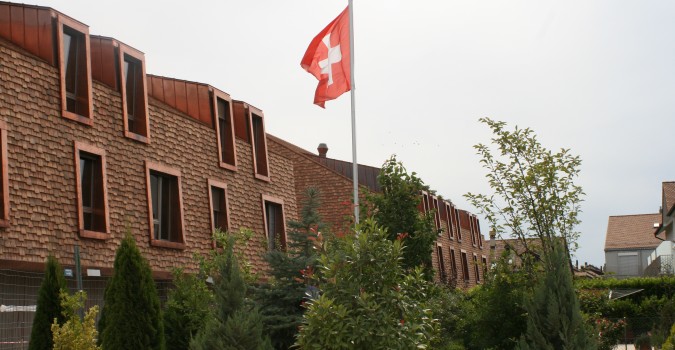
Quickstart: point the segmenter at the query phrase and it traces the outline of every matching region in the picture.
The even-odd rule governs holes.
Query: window
[[[264,222],[269,251],[270,250],[286,250],[286,244],[285,221],[283,209],[283,201],[275,198],[263,195],[262,199],[264,215]]]
[[[460,218],[459,211],[457,208],[453,207],[453,211],[455,216],[455,223],[458,240],[460,242],[462,241],[461,224]]]
[[[487,258],[484,256],[482,256],[482,257],[483,271],[484,277],[486,273],[487,274],[488,265]]]
[[[211,216],[212,231],[215,232],[216,228],[226,232],[229,228],[229,211],[227,195],[227,186],[225,183],[213,180],[208,181]]]
[[[147,190],[148,200],[150,235],[150,245],[169,248],[181,249],[185,249],[185,243],[183,235],[183,224],[181,182],[181,177],[180,172],[162,165],[146,161]]]
[[[264,125],[264,120],[261,111],[249,105],[249,119],[253,152],[254,169],[255,177],[265,181],[269,181],[268,158],[266,140],[266,135]]]
[[[0,121],[0,198],[0,227],[9,227],[9,195],[8,172],[7,130],[7,126],[4,121]]]
[[[480,275],[479,271],[480,272],[478,260],[476,254],[473,255],[474,270],[476,281],[476,283],[480,283],[481,282]]]
[[[422,194],[422,204],[421,202],[422,207],[421,209],[424,214],[428,213],[430,210],[429,196],[427,192],[423,191]]]
[[[478,244],[480,248],[483,248],[483,237],[481,233],[480,226],[480,222],[476,216],[475,218],[476,232],[478,240]]]
[[[120,70],[120,86],[122,98],[122,106],[125,130],[125,136],[145,143],[149,142],[149,129],[148,110],[144,59],[144,55],[140,52],[121,43],[119,50],[120,56],[119,61],[121,65]]]
[[[91,67],[89,33],[87,26],[59,14],[58,21],[59,54],[62,113],[63,117],[90,125],[93,117]]]
[[[468,282],[469,280],[469,270],[467,254],[465,251],[461,251],[461,260],[463,276],[462,276],[464,281]]]
[[[475,221],[473,216],[469,216],[470,233],[471,235],[472,246],[476,247],[476,234]]]
[[[109,218],[107,200],[106,172],[105,151],[101,149],[81,143],[76,141],[74,145],[75,151],[75,166],[77,187],[78,215],[79,232],[81,237],[99,239],[107,239],[109,232]]]
[[[445,202],[444,204],[445,208],[447,228],[448,235],[451,240],[454,240],[453,228],[454,222],[452,218],[453,216],[453,212],[452,207],[449,203]]]
[[[220,166],[230,170],[236,171],[236,153],[233,122],[232,116],[233,116],[232,104],[229,95],[214,89],[214,111],[216,111],[216,124],[215,122],[218,147],[218,151]]]
[[[436,196],[433,196],[431,201],[432,205],[432,209],[434,210],[434,220],[437,231],[441,229],[440,211],[438,199]]]
[[[456,260],[455,253],[454,249],[450,249],[450,261],[452,276],[452,280],[457,279],[458,275]]]
[[[441,245],[437,245],[437,257],[438,261],[439,273],[440,280],[444,282],[447,281],[447,275],[446,271],[444,258],[443,254],[443,250]]]

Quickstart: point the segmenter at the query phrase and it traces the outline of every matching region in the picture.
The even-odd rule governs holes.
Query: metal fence
[[[27,349],[38,296],[38,291],[43,279],[44,274],[11,270],[0,270],[0,350],[22,350]],[[108,277],[82,277],[83,290],[87,293],[86,309],[98,304],[100,311],[103,305],[103,297]],[[167,293],[172,287],[171,281],[156,281],[159,296],[163,303],[166,299]],[[67,284],[71,293],[76,291],[76,279],[72,277],[66,277]]]

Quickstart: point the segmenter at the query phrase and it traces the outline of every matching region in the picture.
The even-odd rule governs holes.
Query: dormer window
[[[218,146],[219,162],[221,167],[231,170],[236,171],[236,152],[234,136],[234,129],[232,103],[231,98],[226,94],[214,89],[214,93],[213,96],[215,105],[214,109],[216,112],[216,130]]]
[[[58,35],[60,44],[59,48],[62,112],[63,117],[92,126],[93,111],[92,102],[92,94],[90,46],[88,29],[85,25],[63,16],[59,16]]]
[[[268,161],[268,157],[266,140],[266,136],[262,111],[259,110],[249,105],[249,129],[251,133],[251,141],[253,150],[254,170],[256,178],[266,181],[269,181]]]
[[[140,52],[120,43],[121,83],[121,89],[123,114],[125,129],[125,136],[141,142],[149,142],[149,122],[147,117],[148,113],[144,59],[144,55]]]

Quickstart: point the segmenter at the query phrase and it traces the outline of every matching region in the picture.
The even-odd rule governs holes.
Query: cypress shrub
[[[60,326],[65,322],[65,317],[62,313],[62,309],[60,297],[60,293],[67,290],[66,283],[62,269],[55,257],[49,255],[46,262],[45,271],[45,275],[38,293],[37,307],[32,327],[29,350],[51,350],[53,347],[53,336],[51,326],[55,319]]]

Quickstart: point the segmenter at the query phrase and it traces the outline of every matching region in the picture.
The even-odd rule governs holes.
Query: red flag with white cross
[[[320,107],[325,108],[325,101],[332,100],[344,93],[351,90],[350,69],[349,8],[347,8],[312,40],[301,62],[301,67],[316,77],[319,81],[315,94],[314,103]]]

